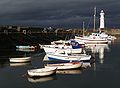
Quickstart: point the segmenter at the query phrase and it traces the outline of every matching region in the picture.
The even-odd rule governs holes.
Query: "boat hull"
[[[75,53],[73,54],[77,53],[75,54],[80,53],[82,52],[82,48],[74,49],[67,47],[69,48],[61,48],[49,47],[43,47],[44,51],[47,53],[53,52],[51,53],[58,51],[62,53],[63,53],[63,51],[67,52],[68,54]]]
[[[19,51],[32,52],[36,50],[37,46],[16,46],[16,50]]]
[[[59,70],[68,69],[73,69],[80,68],[82,66],[82,62],[71,62],[67,63],[63,63],[51,64],[47,64],[46,63],[45,68],[50,67],[55,67]]]
[[[102,40],[104,41],[100,40],[89,40],[84,42],[86,43],[84,44],[108,44],[108,41]]]
[[[47,54],[48,60],[55,61],[90,61],[91,57],[91,55],[82,54],[72,55],[67,55],[69,56],[65,55],[61,55],[63,54],[58,55],[52,54]]]
[[[17,62],[22,63],[23,62],[27,62],[31,61],[31,57],[20,57],[22,58],[18,57],[20,58],[9,58],[9,61],[12,62]]]
[[[102,38],[99,36],[93,35],[89,35],[91,36],[87,36],[81,37],[75,36],[75,40],[77,41],[81,41],[85,43],[86,44],[108,44],[108,40],[104,38]]]
[[[35,69],[28,70],[27,72],[30,77],[34,77],[38,76],[43,77],[44,76],[48,76],[56,73],[56,68],[55,67],[51,68],[53,67],[49,68],[45,68]]]

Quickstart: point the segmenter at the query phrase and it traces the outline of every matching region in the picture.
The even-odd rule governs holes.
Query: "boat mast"
[[[84,35],[84,31],[85,29],[84,24],[84,20],[83,23],[83,37]]]
[[[94,26],[93,30],[95,33],[96,25],[96,7],[94,7]]]

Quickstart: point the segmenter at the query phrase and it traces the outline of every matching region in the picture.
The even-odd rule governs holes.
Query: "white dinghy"
[[[20,63],[27,62],[31,61],[31,57],[16,57],[14,58],[9,58],[9,61],[12,62],[16,62]]]
[[[51,64],[47,64],[46,63],[45,68],[50,67],[56,67],[58,70],[63,69],[76,69],[81,67],[82,66],[82,62],[71,62],[67,63],[59,63]]]
[[[43,68],[35,69],[27,70],[27,72],[30,77],[34,77],[38,76],[43,77],[44,76],[48,76],[56,73],[56,67],[50,67],[48,68]]]

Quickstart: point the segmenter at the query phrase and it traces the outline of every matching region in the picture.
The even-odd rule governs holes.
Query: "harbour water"
[[[0,52],[1,53],[0,60],[0,88],[82,88],[80,87],[87,88],[120,88],[120,83],[119,85],[120,79],[120,54],[119,52],[120,48],[120,44],[119,39],[117,42],[110,44],[105,49],[100,52],[99,51],[101,48],[99,50],[93,51],[93,55],[95,58],[95,62],[91,64],[87,63],[85,64],[88,64],[88,67],[80,69],[70,70],[58,71],[56,75],[51,76],[47,77],[37,78],[36,79],[30,78],[26,75],[27,70],[29,69],[43,67],[43,61],[42,61],[45,55],[45,53],[41,51],[38,51],[30,53],[26,53],[15,51],[17,52]],[[10,63],[8,59],[10,56],[14,56],[15,55],[28,55],[32,57],[31,62],[19,64],[17,63]],[[93,50],[95,50],[94,48]]]

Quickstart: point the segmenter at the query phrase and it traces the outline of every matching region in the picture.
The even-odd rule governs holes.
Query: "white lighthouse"
[[[100,29],[104,29],[105,25],[104,20],[104,12],[105,11],[101,10],[100,15]]]

